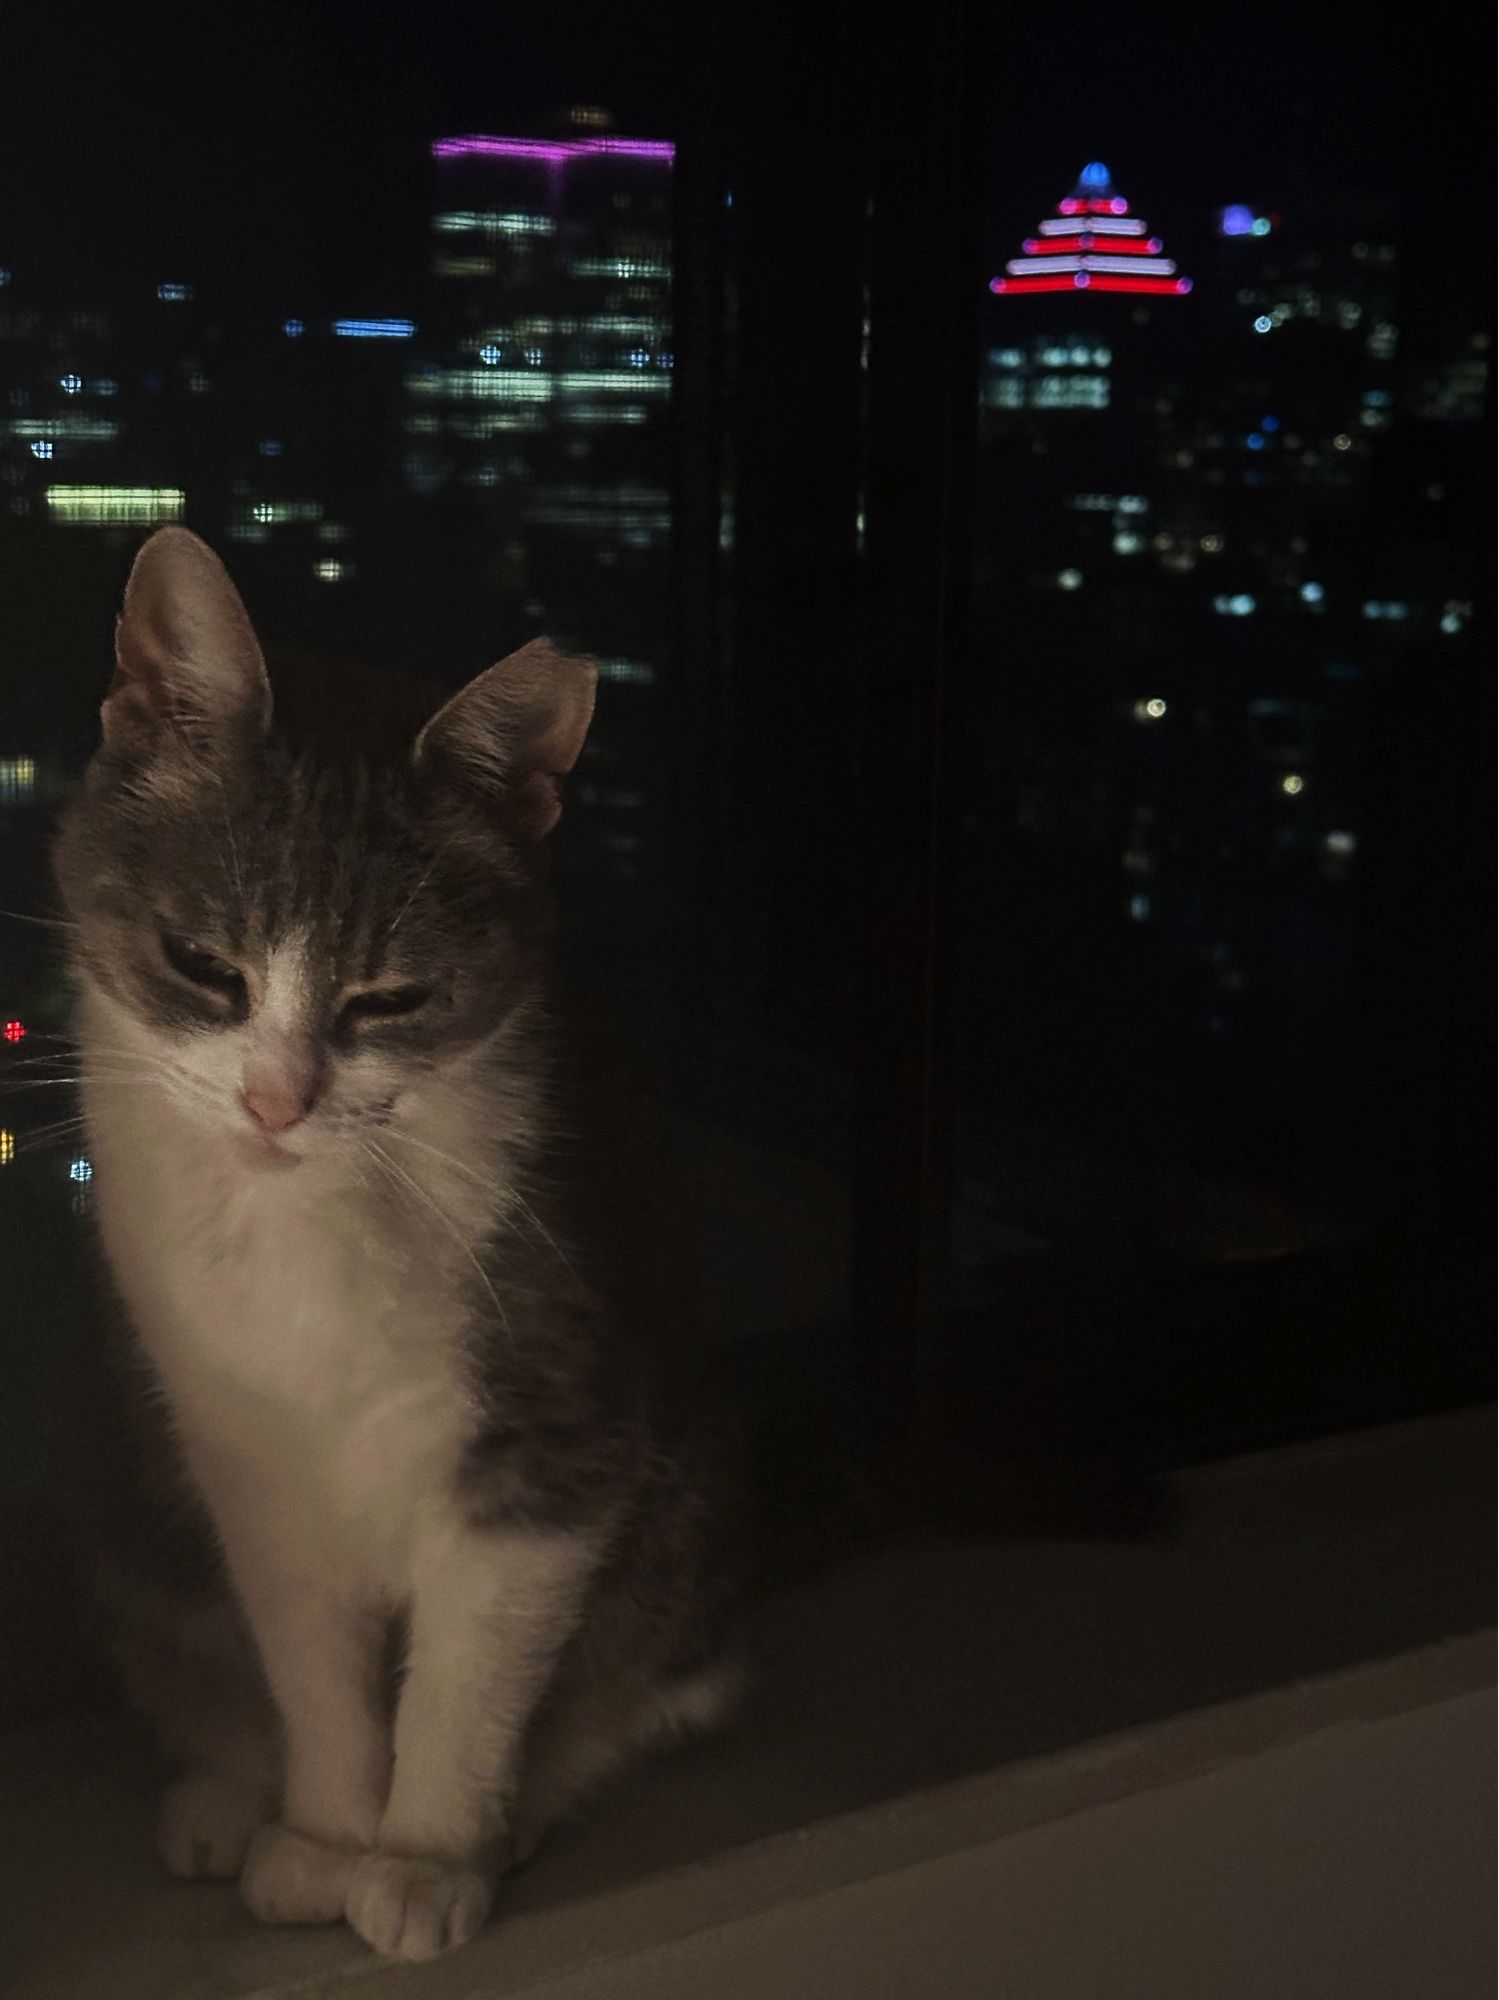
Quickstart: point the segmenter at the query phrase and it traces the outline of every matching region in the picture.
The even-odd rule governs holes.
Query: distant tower
[[[1175,261],[1162,255],[1162,240],[1148,234],[1145,220],[1130,215],[1128,201],[1115,190],[1109,170],[1101,161],[1086,165],[1071,193],[1058,203],[1056,215],[1039,223],[1039,237],[1024,240],[1023,255],[1008,261],[1005,276],[992,278],[989,290],[998,295],[1083,291],[1168,295],[1183,295],[1192,289],[1192,279],[1178,275]]]

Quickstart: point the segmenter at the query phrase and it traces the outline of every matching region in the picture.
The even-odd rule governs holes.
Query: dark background
[[[44,258],[60,284],[103,272],[190,266],[198,279],[394,312],[407,294],[400,246],[420,251],[425,190],[413,169],[434,133],[515,129],[554,104],[607,103],[623,131],[674,136],[702,109],[712,46],[729,44],[744,82],[818,61],[820,32],[789,9],[709,10],[697,25],[622,9],[572,8],[552,22],[480,8],[273,3],[226,23],[204,17],[189,29],[150,9],[72,18],[26,8],[8,31],[12,86],[0,147],[8,190],[13,254]],[[1487,87],[1455,15],[1408,13],[1377,23],[1362,9],[1277,4],[1228,18],[1178,7],[1010,10],[996,29],[979,170],[986,179],[985,248],[996,254],[1031,220],[1029,190],[1069,185],[1083,159],[1105,158],[1161,209],[1199,205],[1219,186],[1252,201],[1266,184],[1399,200],[1421,218],[1405,243],[1412,299],[1469,303],[1483,286]],[[833,100],[858,82],[832,66],[810,80]]]
[[[493,9],[264,4],[230,21],[55,14],[7,24],[8,97],[0,130],[0,257],[61,308],[172,278],[192,283],[225,315],[409,314],[427,271],[435,135],[544,129],[553,106],[604,103],[624,133],[675,140],[674,573],[663,614],[674,665],[655,723],[669,813],[645,906],[603,897],[622,927],[615,964],[645,1073],[697,1144],[709,1286],[760,1384],[789,1413],[831,1383],[890,1446],[964,1452],[1015,1520],[1126,1530],[1151,1520],[1160,1474],[1173,1463],[1489,1396],[1490,806],[1491,497],[1482,479],[1492,407],[1452,448],[1473,493],[1470,639],[1435,706],[1404,685],[1385,704],[1368,765],[1374,913],[1331,1041],[1352,1051],[1337,1113],[1333,1203],[1355,1218],[1333,1241],[1248,1260],[1179,1253],[1136,1223],[1127,1195],[1164,1143],[1154,1073],[1110,1039],[1107,958],[1091,1011],[1023,1010],[1015,995],[1050,978],[1048,953],[994,918],[1028,860],[1012,842],[1008,796],[976,751],[1028,667],[970,615],[977,553],[1020,595],[974,485],[979,354],[997,336],[984,283],[1092,159],[1103,158],[1204,296],[1215,204],[1386,207],[1399,250],[1401,343],[1414,358],[1491,326],[1487,120],[1478,60],[1453,18],[1283,5],[1229,17],[1179,9],[988,10],[912,6],[715,9],[693,22],[591,7],[530,19]],[[1108,1071],[1132,1109],[1094,1183],[1065,1177],[1011,1195],[1002,1220],[1033,1240],[1025,1252],[954,1270],[975,1075],[1065,1080],[1087,1062]],[[55,585],[97,655],[39,687],[28,626],[6,628],[5,707],[34,721],[67,712],[75,765],[129,552],[123,540],[103,564]],[[17,1370],[24,1414],[65,1371],[69,1297],[35,1244],[57,1242],[55,1216],[14,1178],[5,1254],[23,1273],[17,1324],[45,1331]],[[40,823],[5,852],[7,900],[47,908]],[[1193,1086],[1200,1119],[1260,1075],[1234,1059]],[[459,639],[434,609],[430,642],[455,679],[473,669],[471,613]],[[40,1474],[45,1434],[23,1416],[17,1487]],[[784,1265],[807,1283],[762,1307],[764,1270]],[[49,578],[10,576],[14,598],[45,607]],[[431,581],[417,561],[399,586],[415,608]],[[732,501],[733,560],[719,561],[722,513]],[[859,370],[862,315],[874,323],[871,370]],[[1031,606],[1030,642],[1045,645],[1050,611]],[[1086,441],[1075,444],[1077,485],[1094,483]]]

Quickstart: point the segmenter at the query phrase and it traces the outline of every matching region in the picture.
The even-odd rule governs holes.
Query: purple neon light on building
[[[607,155],[668,162],[674,161],[675,149],[673,142],[602,137],[560,141],[473,135],[433,141],[432,157],[440,159],[477,156],[530,159],[562,165],[575,159]]]

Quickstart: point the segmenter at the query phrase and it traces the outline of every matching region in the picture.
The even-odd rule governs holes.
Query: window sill
[[[1474,1544],[1491,1515],[1492,1413],[1482,1410],[1236,1461],[1184,1475],[1182,1526],[1170,1541],[1127,1545],[924,1546],[874,1555],[784,1600],[760,1619],[761,1692],[737,1733],[653,1769],[507,1888],[500,1921],[467,1950],[427,1968],[382,1965],[341,1929],[302,1933],[258,1928],[230,1890],[169,1884],[154,1872],[146,1760],[115,1724],[93,1719],[12,1735],[0,1751],[0,1866],[6,1886],[0,1983],[10,2000],[265,2000],[270,1996],[555,1996],[555,2000],[746,2000],[802,1990],[835,1996],[1023,1993],[1037,2000],[1237,1992],[1252,1968],[1258,1991],[1300,1992],[1266,1942],[1294,1940],[1298,1907],[1316,1935],[1298,1957],[1310,1993],[1402,1991],[1393,1953],[1410,1928],[1450,1975],[1421,1989],[1446,1998],[1486,1950],[1491,1756],[1473,1747],[1492,1719],[1491,1564]],[[1111,1942],[1106,1974],[1088,1972],[1088,1936]],[[1386,1966],[1385,1984],[1360,1983],[1365,1964]]]

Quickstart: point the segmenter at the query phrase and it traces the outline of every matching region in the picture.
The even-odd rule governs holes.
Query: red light
[[[3,1036],[6,1041],[13,1044],[18,1043],[25,1038],[27,1031],[24,1023],[19,1020],[12,1019],[5,1022],[3,1028]]]
[[[1155,277],[1093,272],[1080,272],[990,280],[990,291],[1006,295],[1085,289],[1103,292],[1167,295],[1182,295],[1191,289],[1191,280],[1185,278]]]
[[[1075,235],[1025,239],[1022,248],[1027,256],[1046,256],[1062,254],[1079,254],[1091,251],[1106,255],[1155,255],[1161,251],[1162,243],[1160,238],[1117,237],[1112,234],[1100,236],[1086,231]]]
[[[1073,274],[1049,274],[1044,276],[1000,279],[991,279],[990,290],[996,293],[1014,294],[1071,290],[1075,289]]]

